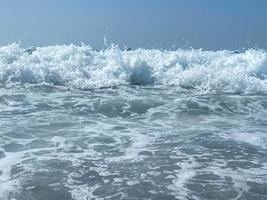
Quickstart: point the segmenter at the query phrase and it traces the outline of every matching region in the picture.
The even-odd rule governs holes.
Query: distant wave
[[[220,51],[182,50],[171,51],[155,49],[139,49],[128,51],[119,49],[115,47],[99,51],[92,50],[90,46],[61,45],[42,47],[38,47],[34,49],[22,49],[19,44],[11,44],[11,45],[0,47],[0,84],[2,87],[10,84],[45,84],[60,85],[71,88],[87,89],[125,85],[150,85],[171,86],[179,88],[185,88],[193,90],[214,93],[220,92],[243,93],[250,93],[267,92],[267,52],[260,50],[250,50],[240,53],[226,50]]]

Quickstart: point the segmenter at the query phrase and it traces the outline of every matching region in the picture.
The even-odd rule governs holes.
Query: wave
[[[73,45],[62,45],[39,47],[32,49],[24,49],[18,44],[14,43],[7,46],[0,47],[0,84],[2,87],[9,84],[43,84],[62,85],[69,88],[90,89],[126,85],[149,85],[170,86],[178,88],[186,88],[192,90],[215,93],[219,92],[242,93],[250,93],[267,92],[267,53],[262,50],[248,50],[242,53],[225,50],[219,51],[185,50],[178,49],[174,51],[155,49],[139,49],[128,51],[120,49],[114,46],[108,49],[98,51],[94,50],[89,46],[83,45],[79,46]]]

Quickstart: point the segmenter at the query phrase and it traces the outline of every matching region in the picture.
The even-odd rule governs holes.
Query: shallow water
[[[78,199],[174,199],[266,199],[267,183],[267,134],[267,101],[265,95],[234,95],[230,94],[218,95],[195,95],[189,92],[178,92],[174,89],[141,87],[123,87],[88,91],[67,90],[42,86],[27,87],[5,88],[0,89],[1,114],[1,132],[0,139],[1,153],[0,168],[1,174],[0,178],[1,188],[0,193],[2,198],[29,199]]]
[[[26,55],[17,44],[0,49],[0,81],[2,85],[0,89],[0,200],[76,200],[99,199],[193,199],[233,199],[262,200],[267,198],[267,91],[265,75],[267,59],[266,52],[252,51],[233,56],[230,52],[162,52],[158,50],[137,50],[143,52],[126,52],[113,49],[100,52],[91,52],[90,61],[82,52],[84,47],[69,46],[59,47],[46,47],[49,51],[42,55],[43,49],[37,49],[35,54]],[[183,69],[179,66],[187,62],[193,66]],[[217,71],[218,67],[226,62],[233,67],[228,69],[227,64]],[[77,73],[75,66],[81,66],[84,61],[84,65]],[[153,59],[163,61],[152,64]],[[84,72],[88,67],[90,74]],[[109,64],[117,69],[108,68]],[[232,68],[235,70],[230,78]],[[100,80],[96,85],[95,79]]]

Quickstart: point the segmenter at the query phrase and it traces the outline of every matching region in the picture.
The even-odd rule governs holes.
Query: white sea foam
[[[267,92],[267,52],[259,50],[248,50],[245,52],[236,54],[226,50],[222,51],[182,50],[170,51],[155,49],[138,49],[131,51],[123,51],[115,47],[109,49],[98,51],[92,50],[90,46],[81,45],[83,46],[68,45],[39,47],[31,51],[26,51],[17,44],[11,44],[11,45],[0,47],[0,84],[4,85],[18,83],[41,83],[56,85],[61,85],[72,88],[87,89],[133,84],[136,85],[158,85],[191,88],[199,91],[214,92],[234,92],[248,93]]]
[[[11,154],[11,152],[9,156],[9,154],[5,157],[1,159],[0,168],[1,173],[2,173],[0,177],[0,186],[1,184],[0,191],[0,198],[7,199],[8,196],[11,191],[15,190],[15,186],[18,184],[16,180],[10,180],[10,176],[11,166],[18,163],[21,159],[19,154]]]

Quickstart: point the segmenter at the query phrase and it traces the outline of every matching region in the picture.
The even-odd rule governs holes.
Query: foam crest
[[[260,50],[248,50],[242,53],[235,53],[227,50],[221,51],[183,50],[170,51],[155,49],[138,49],[130,51],[121,50],[115,47],[99,51],[95,51],[89,46],[84,45],[78,46],[72,45],[68,45],[40,47],[26,50],[22,48],[17,44],[11,44],[11,45],[0,47],[0,84],[3,86],[9,84],[42,84],[61,85],[71,88],[88,89],[117,86],[122,85],[149,85],[172,86],[179,88],[185,88],[203,92],[213,92],[250,93],[267,92],[267,52]]]

